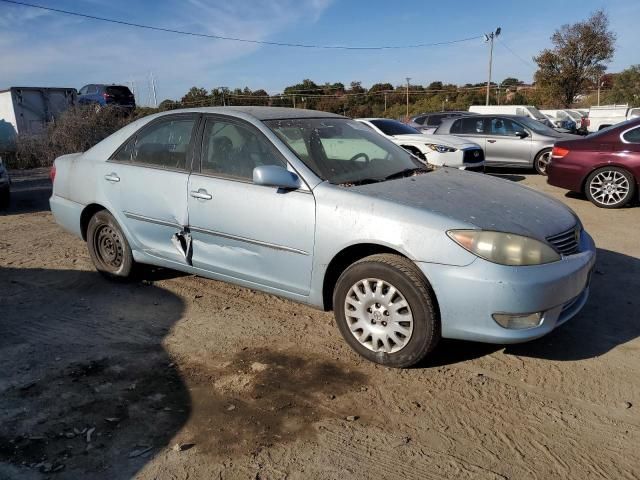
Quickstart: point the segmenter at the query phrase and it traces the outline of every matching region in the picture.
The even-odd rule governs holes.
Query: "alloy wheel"
[[[603,205],[610,206],[616,205],[626,200],[630,187],[629,182],[625,175],[617,171],[610,170],[606,170],[597,174],[591,181],[589,185],[589,191],[593,199],[597,202]]]

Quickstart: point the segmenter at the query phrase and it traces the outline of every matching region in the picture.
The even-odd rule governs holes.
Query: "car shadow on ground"
[[[326,407],[324,400],[344,395],[368,383],[365,375],[347,365],[303,352],[245,346],[196,355],[169,354],[164,344],[181,342],[174,337],[166,338],[177,322],[190,322],[186,301],[198,302],[177,295],[155,283],[181,275],[175,271],[150,267],[139,270],[136,282],[110,282],[94,271],[0,268],[0,356],[3,360],[3,373],[0,380],[0,478],[19,479],[70,478],[90,478],[98,480],[134,478],[144,469],[152,471],[169,456],[195,446],[198,453],[209,457],[211,469],[222,459],[241,453],[258,452],[262,447],[314,436],[313,424],[328,416],[334,418],[337,412]],[[211,319],[224,325],[226,318]]]
[[[485,169],[485,173],[492,176],[509,180],[515,182],[520,182],[526,179],[525,174],[530,174],[535,173],[532,169],[514,168],[487,167],[486,167]]]
[[[50,211],[49,201],[52,191],[52,184],[49,178],[49,169],[43,168],[28,170],[12,170],[9,172],[11,180],[11,197],[9,209],[0,209],[0,216],[6,215],[30,213],[45,211]]]
[[[0,268],[0,356],[3,360],[3,373],[0,385],[0,478],[44,478],[60,471],[65,478],[132,478],[183,426],[191,412],[190,395],[174,362],[162,345],[163,339],[184,312],[184,302],[171,292],[148,283],[119,284],[110,282],[93,272],[66,270]]]
[[[565,324],[544,337],[530,342],[505,346],[452,340],[443,340],[434,353],[417,367],[422,368],[438,367],[467,361],[488,355],[504,348],[505,354],[559,361],[573,361],[597,357],[640,336],[640,300],[635,292],[640,291],[640,259],[603,249],[598,249],[598,257],[590,288],[590,298],[581,312]]]

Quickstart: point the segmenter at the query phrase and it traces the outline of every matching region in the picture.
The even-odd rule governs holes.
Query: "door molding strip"
[[[269,248],[308,256],[310,252],[286,246],[271,243],[234,235],[224,233],[206,229],[200,227],[192,226],[189,231],[196,232],[229,239],[257,245]]]
[[[179,224],[163,220],[145,216],[126,211],[123,211],[124,215],[128,218],[155,224],[170,227],[174,227],[180,229],[184,227]]]

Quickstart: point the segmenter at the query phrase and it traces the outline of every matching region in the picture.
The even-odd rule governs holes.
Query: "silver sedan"
[[[555,200],[502,179],[446,168],[430,169],[405,150],[361,124],[341,116],[316,111],[259,107],[198,108],[160,113],[132,123],[84,153],[59,157],[54,164],[51,209],[59,225],[85,240],[96,269],[109,278],[128,277],[139,263],[156,265],[253,288],[335,312],[338,328],[351,347],[369,360],[395,368],[415,364],[433,350],[441,337],[500,343],[520,342],[540,337],[574,316],[586,302],[595,254],[594,244],[573,212]]]
[[[476,143],[483,147],[485,154],[485,166],[495,166],[535,168],[539,174],[546,175],[546,169],[551,157],[552,146],[556,141],[579,138],[577,136],[558,132],[540,122],[527,117],[512,115],[477,115],[455,118],[444,119],[434,134],[455,135]]]

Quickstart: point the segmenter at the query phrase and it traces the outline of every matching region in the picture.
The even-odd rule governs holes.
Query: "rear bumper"
[[[550,185],[581,193],[583,187],[583,183],[586,177],[590,173],[590,168],[582,163],[572,161],[571,158],[566,157],[558,161],[552,158],[550,163],[547,168],[547,181]]]
[[[82,239],[81,224],[80,219],[85,206],[54,194],[51,196],[49,201],[51,210],[56,222],[66,230]]]
[[[518,343],[528,341],[545,335],[577,314],[587,301],[591,273],[595,263],[596,251],[594,243],[590,236],[583,231],[580,243],[580,253],[564,258],[560,261],[545,265],[525,267],[502,266],[478,259],[468,266],[460,267],[426,263],[417,263],[431,284],[439,305],[443,337],[500,344]],[[527,314],[544,312],[540,326],[524,329],[508,329],[499,325],[492,317],[493,313]]]

